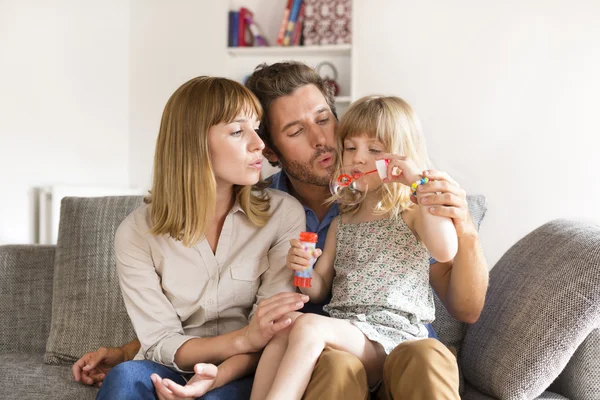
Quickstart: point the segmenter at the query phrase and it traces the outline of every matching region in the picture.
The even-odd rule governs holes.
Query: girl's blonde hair
[[[424,170],[430,167],[430,163],[426,150],[425,142],[421,129],[421,124],[411,106],[401,98],[374,95],[361,98],[352,104],[347,110],[340,121],[337,138],[338,142],[338,168],[342,165],[343,142],[347,138],[364,134],[377,139],[383,144],[387,152],[405,156],[413,160],[420,170]],[[395,181],[381,186],[381,200],[375,209],[376,214],[389,214],[393,218],[398,218],[402,212],[412,204],[410,200],[411,188]],[[362,203],[356,205],[341,205],[340,209],[342,213],[354,213],[358,211]]]
[[[213,218],[216,206],[216,182],[209,154],[208,137],[209,128],[220,123],[230,123],[242,112],[256,116],[259,121],[262,116],[262,109],[257,99],[250,90],[239,83],[225,78],[200,76],[185,83],[175,91],[166,104],[162,117],[156,145],[152,188],[149,196],[145,199],[146,203],[151,203],[152,234],[159,235],[167,234],[186,245],[191,246],[203,239],[209,221]],[[253,192],[253,186],[236,186],[234,189],[237,200],[251,222],[257,226],[264,226],[269,218],[269,198],[263,190]]]

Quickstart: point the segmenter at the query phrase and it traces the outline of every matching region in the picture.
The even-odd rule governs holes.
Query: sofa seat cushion
[[[47,365],[43,363],[43,354],[8,353],[0,355],[0,374],[2,381],[0,388],[0,399],[6,400],[15,399],[47,399],[78,400],[95,399],[98,388],[86,386],[74,381],[71,371],[71,366],[61,366]]]
[[[464,393],[461,396],[461,400],[496,400],[496,398],[484,394],[479,391],[468,384],[466,384]],[[569,400],[569,399],[556,393],[548,391],[544,391],[540,396],[535,398],[535,400]]]

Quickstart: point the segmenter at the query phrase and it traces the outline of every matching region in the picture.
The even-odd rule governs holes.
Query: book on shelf
[[[294,0],[291,11],[290,12],[288,24],[285,33],[283,41],[283,46],[290,46],[292,43],[293,37],[295,30],[295,26],[297,22],[303,0]]]
[[[300,9],[298,19],[295,27],[292,41],[292,45],[294,46],[298,46],[302,44],[302,36],[303,24],[304,20],[305,6],[304,2],[303,2]]]
[[[288,0],[286,7],[284,10],[283,15],[281,22],[280,27],[277,38],[277,44],[281,46],[283,43],[288,23],[291,9],[294,2],[294,0]]]
[[[303,36],[304,45],[308,46],[313,45],[348,44],[351,43],[352,7],[352,0],[304,0],[306,6],[304,19]]]
[[[268,46],[267,40],[257,25],[254,21],[254,14],[247,7],[241,7],[239,11],[229,11],[228,46],[231,47]]]
[[[229,11],[229,15],[228,38],[228,47],[238,47],[238,37],[239,11]]]
[[[238,47],[244,47],[251,46],[251,42],[247,41],[246,24],[246,15],[249,11],[246,7],[241,7],[239,11],[238,30]]]

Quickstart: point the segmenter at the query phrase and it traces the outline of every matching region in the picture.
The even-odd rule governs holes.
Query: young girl
[[[322,301],[333,284],[332,299],[326,309],[331,318],[307,313],[299,316],[292,325],[274,337],[264,350],[255,378],[251,399],[301,399],[317,359],[326,346],[355,354],[364,364],[370,387],[381,381],[385,358],[400,342],[427,338],[428,333],[425,325],[434,319],[434,301],[429,279],[430,256],[441,262],[452,260],[457,251],[458,239],[451,219],[430,214],[425,207],[412,204],[410,197],[415,187],[422,183],[420,172],[427,168],[428,160],[417,117],[407,103],[396,97],[368,96],[351,105],[340,122],[338,137],[341,164],[366,172],[374,170],[376,159],[389,159],[387,178],[382,182],[376,173],[365,175],[362,179],[367,179],[369,190],[363,201],[357,205],[341,207],[341,214],[331,225],[322,254],[316,263],[311,288],[300,288],[314,302]],[[309,257],[297,240],[292,240],[287,260],[288,269],[302,270],[307,266]],[[422,198],[417,189],[417,202]]]

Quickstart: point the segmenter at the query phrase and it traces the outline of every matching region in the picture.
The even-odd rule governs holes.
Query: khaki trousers
[[[458,368],[455,356],[440,341],[433,339],[424,339],[402,343],[389,354],[385,362],[383,383],[373,398],[381,400],[398,400],[402,399],[421,400],[460,400]],[[366,371],[358,358],[348,353],[326,347],[316,365],[304,396],[304,400],[366,400],[370,398],[367,382]]]

